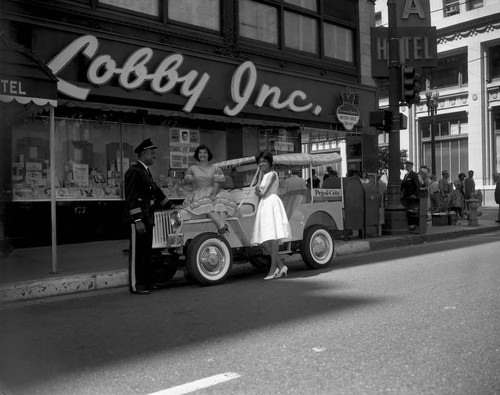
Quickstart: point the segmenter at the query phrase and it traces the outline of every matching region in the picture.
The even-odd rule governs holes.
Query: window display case
[[[123,173],[134,159],[133,148],[131,144],[122,141],[119,124],[68,118],[55,118],[55,150],[56,196],[58,200],[122,200]],[[29,201],[50,200],[50,171],[49,138],[46,117],[35,117],[15,127],[12,132],[12,201]]]
[[[55,118],[55,151],[56,197],[58,201],[89,200],[124,200],[123,184],[125,173],[133,162],[138,160],[133,148],[146,138],[151,138],[158,147],[155,164],[151,169],[154,179],[172,200],[182,200],[191,190],[191,186],[183,183],[184,174],[188,166],[195,162],[193,156],[194,150],[199,143],[200,135],[199,130],[177,129],[171,130],[165,126],[86,120],[77,118]],[[48,121],[46,117],[34,117],[12,129],[11,163],[12,201],[26,202],[33,201],[49,201],[51,196],[50,179],[50,154]],[[172,159],[172,155],[181,154],[183,159],[179,162]],[[189,136],[186,142],[182,142],[182,131]]]

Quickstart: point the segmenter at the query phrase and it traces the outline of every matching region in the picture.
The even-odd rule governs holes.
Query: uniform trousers
[[[154,283],[154,277],[153,266],[151,260],[153,233],[153,226],[149,225],[145,225],[146,231],[142,234],[137,232],[135,224],[131,224],[131,235],[129,253],[129,291],[133,292],[150,288]]]

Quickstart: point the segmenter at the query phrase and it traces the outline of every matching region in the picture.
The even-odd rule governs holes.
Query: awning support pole
[[[56,171],[55,167],[56,162],[55,153],[55,130],[54,111],[54,107],[50,106],[49,126],[50,128],[50,170],[51,212],[51,219],[52,261],[52,269],[51,274],[58,274],[57,249],[57,236],[56,213]]]

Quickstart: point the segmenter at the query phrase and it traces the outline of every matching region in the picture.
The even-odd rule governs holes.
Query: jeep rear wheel
[[[214,233],[205,233],[195,237],[188,245],[186,253],[186,267],[189,275],[199,283],[203,285],[214,285],[222,283],[229,275],[232,264],[232,251],[227,241],[223,238]]]
[[[333,262],[334,254],[334,241],[332,236],[328,229],[322,225],[314,225],[305,229],[300,251],[303,259],[307,266],[316,269],[328,267]]]

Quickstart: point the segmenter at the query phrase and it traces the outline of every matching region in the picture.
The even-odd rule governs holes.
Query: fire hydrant
[[[466,200],[467,207],[468,213],[468,225],[471,226],[478,226],[478,217],[482,215],[482,211],[479,211],[479,200],[475,198],[471,198]]]

